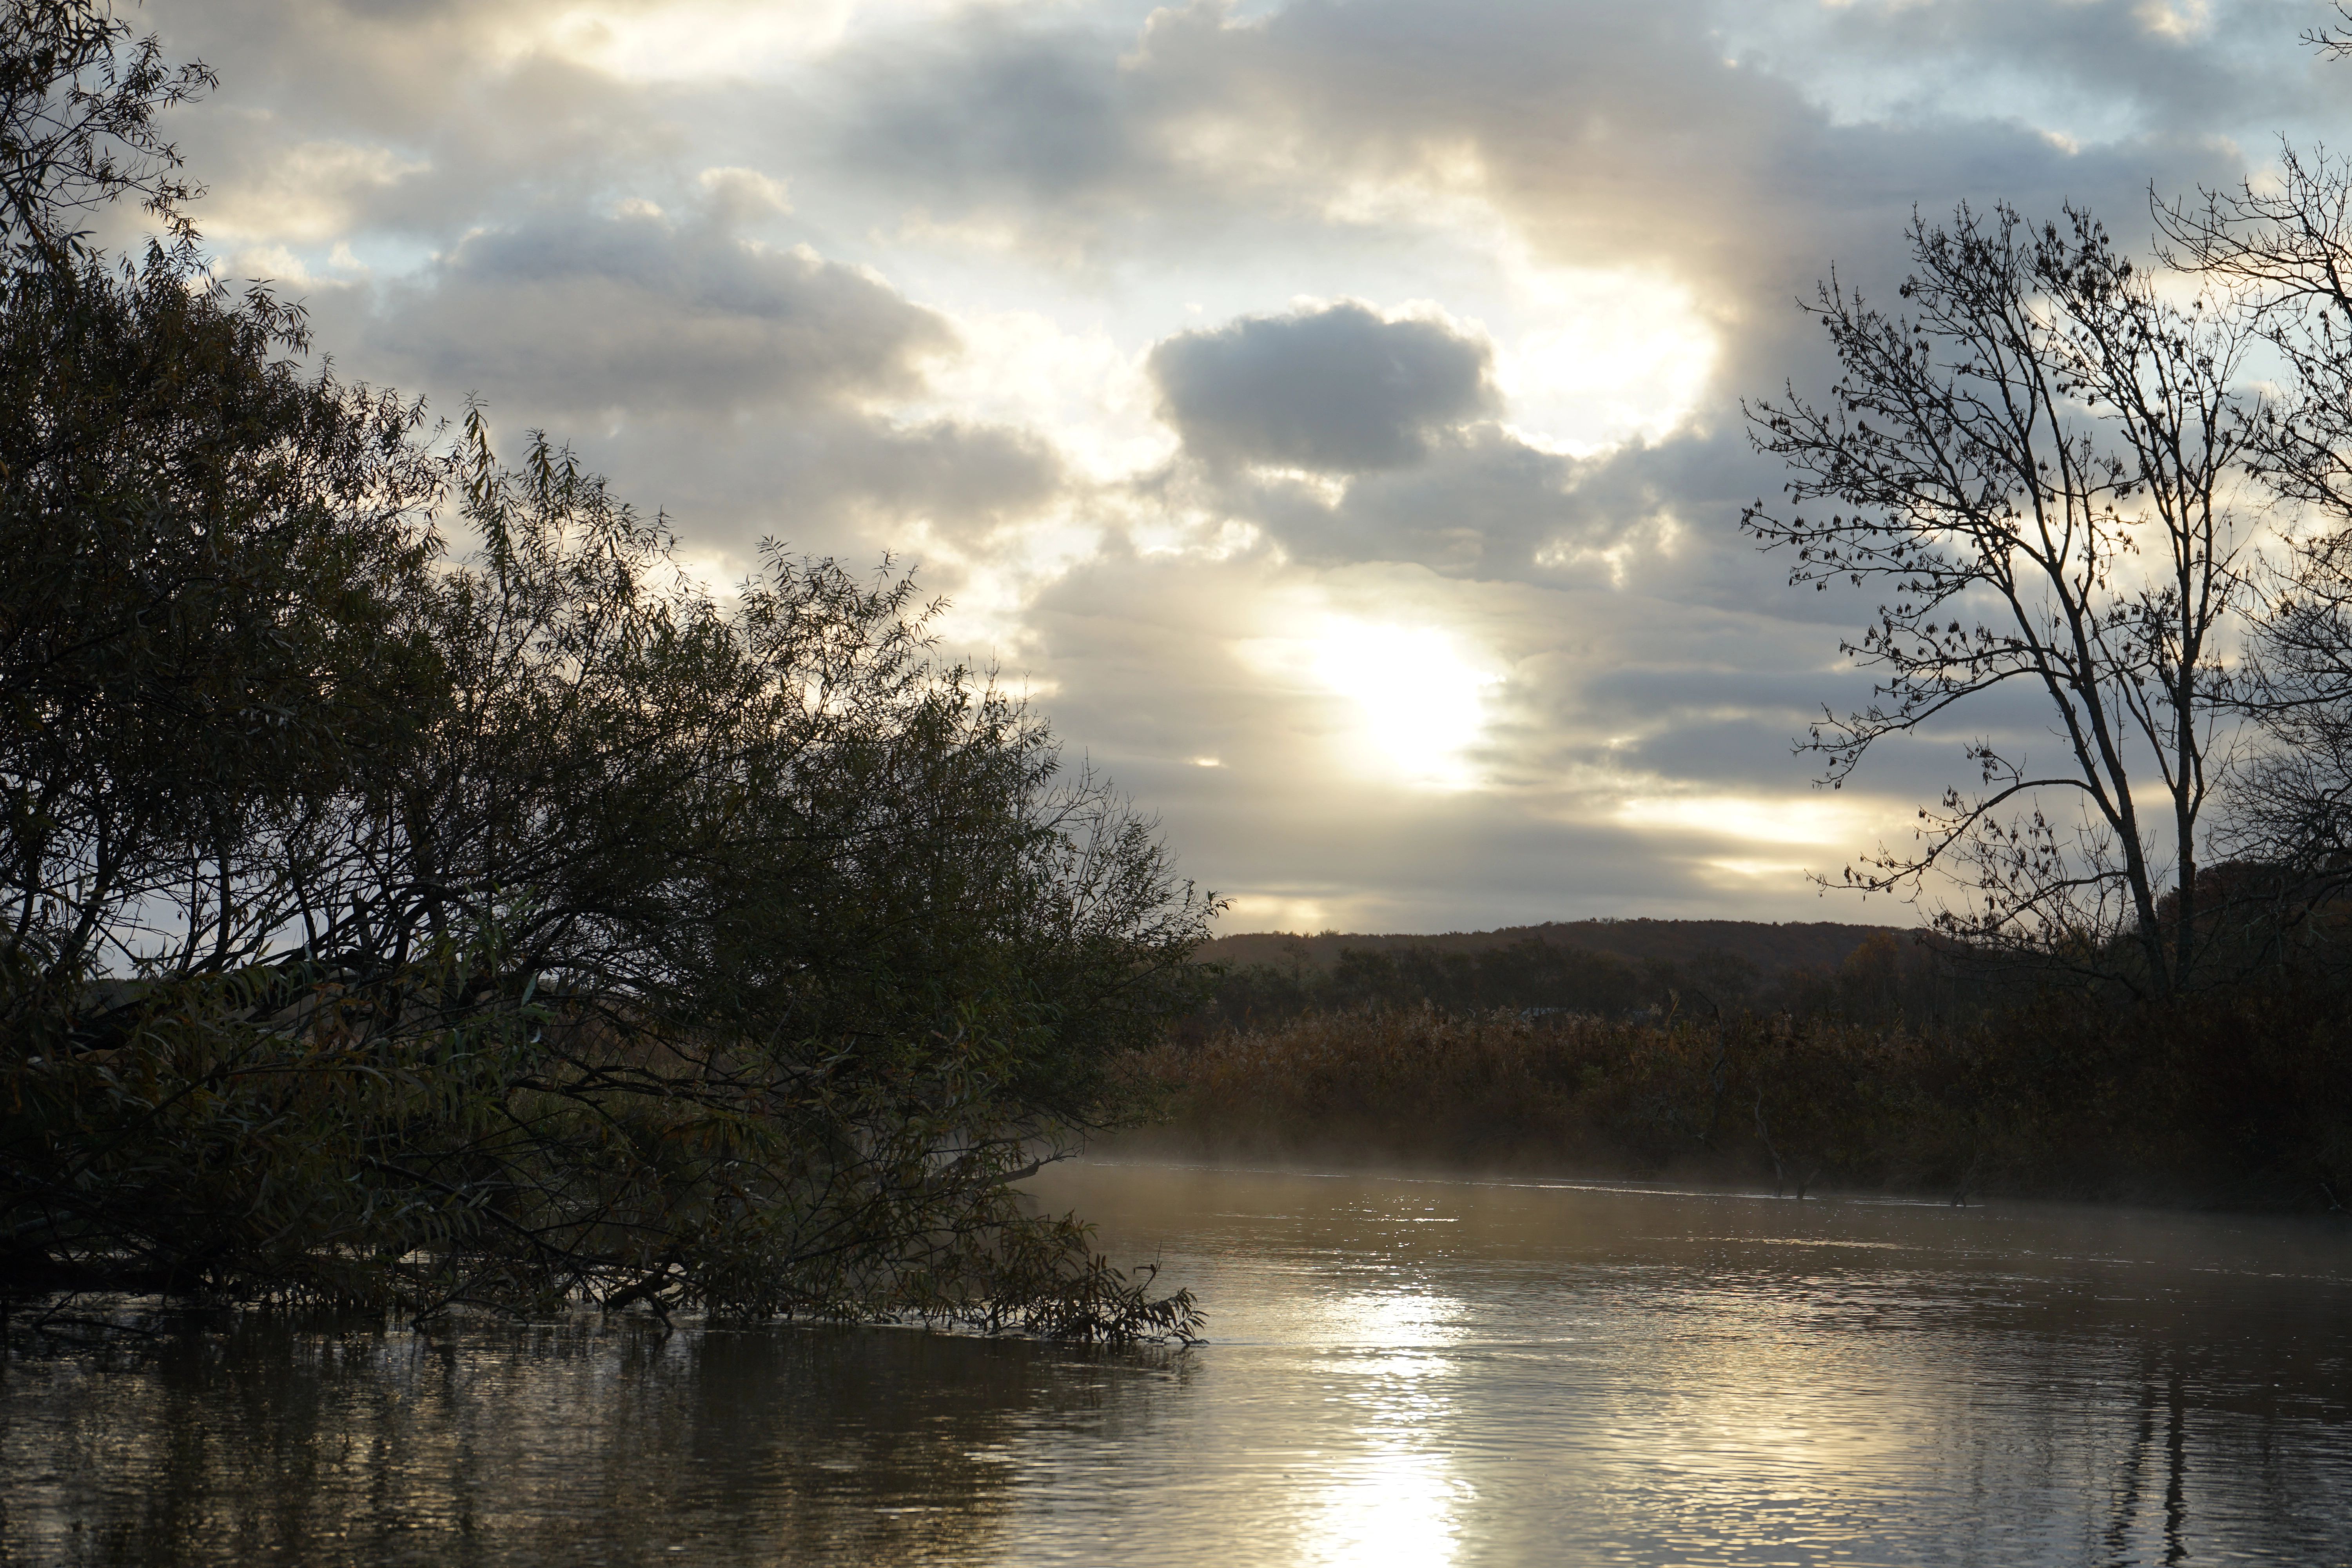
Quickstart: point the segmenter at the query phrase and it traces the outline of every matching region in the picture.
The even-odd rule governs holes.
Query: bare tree
[[[2252,427],[2248,468],[2284,503],[2289,521],[2284,555],[2259,576],[2260,602],[2234,692],[2259,741],[2234,773],[2226,847],[2246,860],[2264,864],[2298,907],[2330,897],[2352,878],[2352,162],[2286,144],[2273,179],[2151,205],[2171,264],[2238,289],[2260,336],[2285,371],[2284,391]],[[2352,34],[2324,28],[2305,37],[2331,58],[2352,58]]]
[[[2352,536],[2338,529],[2297,539],[2283,568],[2265,575],[2265,598],[2247,657],[2237,674],[2236,690],[2261,740],[2231,774],[2230,808],[2220,844],[2238,861],[2263,873],[2252,891],[2266,895],[2287,928],[2352,884]]]
[[[2307,30],[2302,36],[2305,42],[2317,47],[2327,57],[2333,58],[2352,58],[2352,33],[2335,27],[2319,27]],[[2352,26],[2352,8],[2339,4],[2335,7],[2340,21]]]
[[[2252,426],[2239,382],[2251,331],[2235,310],[2171,303],[2084,213],[2034,229],[2005,205],[1982,216],[1962,206],[1948,228],[1913,218],[1906,314],[1887,315],[1831,279],[1810,308],[1831,335],[1843,371],[1826,403],[1762,402],[1748,407],[1754,446],[1790,466],[1788,514],[1755,502],[1741,521],[1767,548],[1793,550],[1792,583],[1875,584],[1887,594],[1872,626],[1842,650],[1883,677],[1868,707],[1841,717],[1826,710],[1801,747],[1824,759],[1824,783],[1839,787],[1876,743],[1930,731],[2009,688],[2033,693],[2058,744],[2056,759],[2031,755],[2021,742],[1980,737],[1966,747],[1976,779],[1920,810],[1914,845],[1880,850],[1844,871],[1844,886],[1917,893],[1930,872],[1951,874],[1965,892],[1938,925],[1979,943],[2070,956],[2160,995],[2189,980],[2200,960],[2196,863],[2226,710],[2215,700],[2222,639],[2239,604],[2244,531],[2231,496]]]

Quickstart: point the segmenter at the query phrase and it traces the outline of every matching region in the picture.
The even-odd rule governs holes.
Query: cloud
[[[201,206],[205,228],[216,240],[257,234],[278,242],[313,242],[343,237],[351,231],[354,218],[388,190],[427,168],[424,161],[403,157],[387,147],[331,141],[316,141],[273,148],[236,182]]]
[[[1437,433],[1495,409],[1491,345],[1434,321],[1385,320],[1361,304],[1346,303],[1285,316],[1245,318],[1212,331],[1181,333],[1156,345],[1148,363],[1166,418],[1179,430],[1189,452],[1214,465],[1261,464],[1336,474],[1402,468],[1422,460]]]
[[[1687,285],[1733,333],[1721,380],[1786,368],[1779,356],[1796,330],[1782,308],[1834,261],[1868,284],[1900,281],[1899,230],[1913,207],[2008,196],[2039,215],[2072,196],[2117,218],[2141,211],[2151,174],[2175,186],[2234,172],[2231,113],[2263,111],[2253,89],[2278,51],[2217,46],[2209,29],[2174,36],[2148,24],[2146,4],[1733,7],[1685,0],[1628,5],[1598,0],[1299,0],[1247,15],[1219,0],[1161,7],[1124,40],[1086,8],[1044,13],[1071,21],[1015,26],[992,8],[915,39],[874,42],[844,55],[843,77],[872,87],[840,112],[831,153],[869,200],[886,189],[934,236],[982,236],[1051,265],[1086,269],[1254,268],[1269,250],[1297,247],[1323,274],[1387,256],[1402,237],[1465,229],[1567,266],[1647,270]],[[2000,88],[1923,104],[1871,100],[1861,120],[1841,114],[1814,44],[1833,49],[1846,78],[1930,79],[1955,51]],[[2171,88],[2154,90],[2115,62],[2143,58]],[[1349,247],[1337,259],[1305,237],[1320,234]],[[1315,293],[1370,292],[1299,280]],[[2086,114],[2114,134],[2079,135]]]
[[[953,351],[956,340],[947,322],[860,268],[824,259],[807,248],[774,249],[740,237],[729,220],[751,193],[740,176],[714,182],[718,210],[677,221],[641,205],[607,215],[556,210],[468,236],[420,275],[391,289],[372,334],[379,350],[431,386],[491,390],[551,414],[625,410],[665,416],[798,408],[919,393],[924,359]]]
[[[1292,560],[1309,565],[1380,561],[1413,563],[1450,575],[1506,578],[1526,574],[1537,549],[1563,535],[1604,547],[1633,517],[1596,518],[1572,494],[1580,466],[1574,460],[1528,447],[1488,424],[1428,439],[1419,460],[1410,467],[1357,471],[1341,483],[1306,470],[1303,463],[1283,471],[1167,476],[1154,498],[1162,505],[1192,506],[1244,521],[1280,544]]]
[[[2147,191],[2234,181],[2273,128],[2341,142],[2343,73],[2299,49],[2300,0],[1247,0],[755,4],[698,0],[146,0],[168,43],[223,70],[216,100],[173,119],[226,241],[309,290],[320,342],[348,372],[452,400],[480,390],[505,430],[542,423],[644,505],[667,507],[695,550],[741,559],[761,533],[856,558],[894,549],[958,600],[959,652],[1002,659],[1067,737],[1164,815],[1188,868],[1261,910],[1318,909],[1330,923],[1402,930],[1577,913],[1822,914],[1795,878],[1723,872],[1791,859],[1769,844],[1693,848],[1685,818],[1627,816],[1627,800],[1761,803],[1731,837],[1763,835],[1810,771],[1787,747],[1818,700],[1850,707],[1869,687],[1834,651],[1865,603],[1790,589],[1735,527],[1739,507],[1783,478],[1747,448],[1737,398],[1832,380],[1821,331],[1792,305],[1827,270],[1885,301],[1905,274],[1904,223],[2005,197],[2037,217],[2074,198],[2135,241]],[[1490,674],[1466,791],[1414,794],[1365,767],[1360,701],[1303,674],[1286,684],[1237,649],[1314,640],[1336,626],[1408,628]],[[1932,799],[1958,754],[1951,735],[1885,758],[1864,785]],[[2035,715],[1991,710],[1984,721],[2030,732]]]
[[[919,37],[893,37],[847,55],[835,67],[835,79],[854,89],[834,127],[838,154],[867,174],[926,199],[973,202],[1013,192],[1037,206],[1067,212],[1072,204],[1118,203],[1139,165],[1154,160],[1148,116],[1139,115],[1118,66],[1117,37],[1083,23],[1059,27],[1021,27],[1005,10],[982,6]]]
[[[2082,140],[2116,138],[2251,116],[2267,123],[2312,111],[2336,92],[2326,62],[2290,47],[2313,20],[2313,6],[2292,0],[1979,0],[1966,6],[1864,1],[1838,6],[1746,9],[1727,20],[1738,47],[1766,64],[1805,62],[1813,97],[1843,120],[1915,118],[1929,114],[1958,121],[2012,116]]]
[[[1419,459],[1408,466],[1334,475],[1295,466],[1238,469],[1175,465],[1155,471],[1130,488],[1137,511],[1221,516],[1255,528],[1302,566],[1327,566],[1375,562],[1410,563],[1454,578],[1544,583],[1598,581],[1669,595],[1685,603],[1773,604],[1782,566],[1738,549],[1732,524],[1743,504],[1779,483],[1780,469],[1753,455],[1739,427],[1684,431],[1657,443],[1636,442],[1581,458],[1533,447],[1498,422],[1484,420],[1429,434]],[[1819,596],[1807,595],[1797,617],[1809,620]]]

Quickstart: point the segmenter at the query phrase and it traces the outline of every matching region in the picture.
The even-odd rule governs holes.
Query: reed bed
[[[1930,1029],[1787,1016],[1633,1021],[1587,1016],[1444,1016],[1429,1009],[1360,1009],[1163,1045],[1128,1057],[1124,1071],[1160,1105],[1160,1121],[1136,1142],[1160,1152],[1216,1159],[1295,1160],[1752,1184],[1793,1195],[1832,1190],[1903,1193],[1958,1200],[2002,1194],[2331,1209],[2352,1187],[2352,1063],[2340,1009],[2330,997],[2266,992],[2143,1011],[2052,1002],[1965,1028]]]

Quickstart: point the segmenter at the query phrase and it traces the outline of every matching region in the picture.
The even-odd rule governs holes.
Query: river
[[[2352,1562],[2352,1224],[2021,1205],[1949,1207],[1543,1183],[1288,1173],[1086,1162],[1052,1169],[1033,1184],[1044,1201],[1089,1215],[1116,1260],[1154,1258],[1210,1310],[1210,1342],[1189,1352],[1106,1352],[890,1329],[713,1330],[595,1320],[388,1332],[250,1318],[191,1324],[140,1354],[14,1356],[0,1387],[0,1562],[32,1564],[1156,1563],[2058,1564]]]

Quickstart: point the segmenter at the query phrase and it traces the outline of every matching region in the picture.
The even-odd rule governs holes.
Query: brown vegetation
[[[2284,986],[2156,1008],[2111,1009],[2058,997],[1968,1027],[1867,1024],[1836,1016],[1669,1017],[1660,1023],[1490,1015],[1449,1018],[1423,1007],[1309,1016],[1270,1029],[1227,1032],[1192,1047],[1173,1041],[1128,1059],[1135,1081],[1160,1096],[1164,1117],[1147,1144],[1158,1152],[1220,1158],[1334,1160],[1622,1178],[1667,1178],[1757,1184],[1793,1195],[1830,1188],[1960,1199],[1975,1194],[2042,1195],[2240,1206],[2334,1207],[2352,1176],[2352,1067],[2333,989]]]

